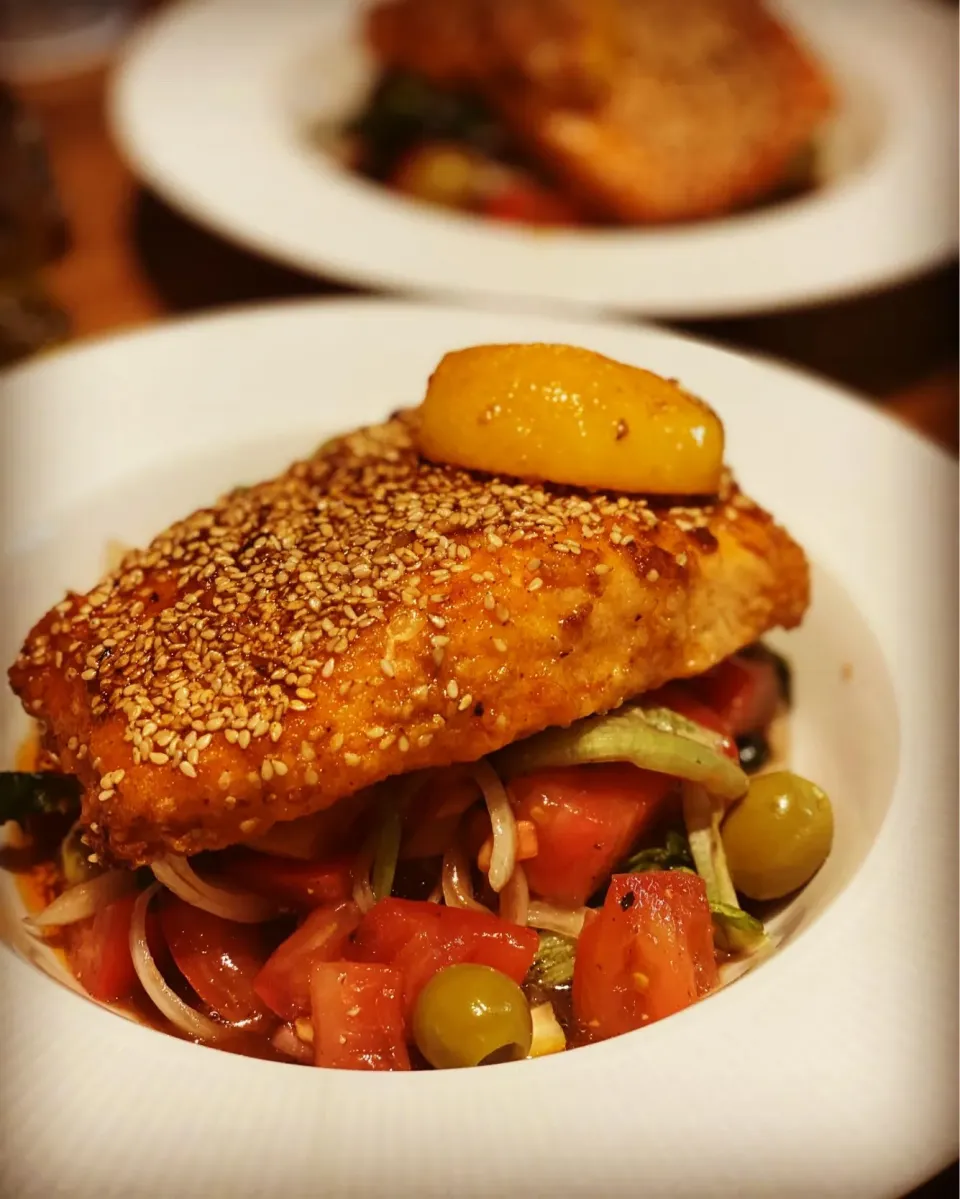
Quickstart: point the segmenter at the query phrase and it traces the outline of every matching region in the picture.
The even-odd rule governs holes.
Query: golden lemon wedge
[[[426,458],[481,471],[595,489],[671,495],[708,495],[719,489],[724,449],[723,423],[707,405],[672,381],[581,348],[557,344],[482,345],[445,354],[432,376],[421,408],[420,449]]]

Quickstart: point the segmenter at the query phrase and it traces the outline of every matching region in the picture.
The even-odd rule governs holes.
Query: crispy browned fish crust
[[[70,595],[35,626],[9,676],[14,689],[45,727],[47,743],[86,784],[83,817],[100,854],[142,863],[168,850],[190,853],[250,839],[277,821],[303,816],[394,773],[477,758],[527,734],[606,709],[669,680],[701,672],[775,626],[796,626],[808,603],[808,567],[802,550],[728,479],[715,503],[685,507],[485,476],[422,461],[411,442],[416,417],[409,413],[335,441],[278,478],[233,493],[164,532],[144,551],[134,551],[88,595]]]

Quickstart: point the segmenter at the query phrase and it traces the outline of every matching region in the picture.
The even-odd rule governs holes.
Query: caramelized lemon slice
[[[587,350],[566,345],[517,344],[474,347],[446,354],[431,377],[421,411],[420,449],[427,458],[477,470],[605,490],[684,495],[712,494],[719,488],[724,446],[723,426],[711,408],[669,380]]]

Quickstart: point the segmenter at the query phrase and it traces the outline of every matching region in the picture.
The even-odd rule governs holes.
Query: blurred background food
[[[631,56],[624,52],[618,2],[584,3],[580,0],[451,0],[434,9],[435,0],[372,0],[364,36],[383,49],[382,68],[364,108],[353,111],[360,129],[377,126],[373,173],[401,172],[405,188],[455,201],[475,193],[478,176],[498,184],[482,188],[488,212],[527,223],[614,220],[585,205],[581,192],[554,186],[555,176],[519,137],[472,79],[482,76],[496,95],[535,94],[542,110],[591,121],[608,109]],[[176,0],[146,0],[122,5],[124,20],[79,69],[69,56],[59,73],[53,58],[11,61],[9,7],[0,7],[0,73],[34,131],[32,156],[45,152],[53,172],[45,194],[59,194],[70,238],[66,253],[62,231],[35,256],[27,274],[54,307],[49,332],[9,333],[27,311],[21,267],[3,285],[3,295],[22,297],[4,319],[7,359],[60,339],[68,323],[75,338],[135,325],[170,314],[290,296],[349,293],[357,287],[281,266],[242,250],[181,215],[135,178],[109,133],[108,95],[122,31],[135,14],[165,16],[179,10]],[[689,333],[795,362],[862,391],[952,448],[957,444],[957,270],[952,263],[867,294],[794,308],[671,322]],[[745,41],[742,57],[754,62],[757,29],[773,40],[806,84],[787,89],[793,133],[775,138],[782,163],[801,147],[815,146],[834,82],[793,33],[768,20],[754,0],[716,0],[717,21],[707,21],[710,0],[675,7],[689,40],[665,49],[662,35],[643,51],[661,58],[661,77],[654,88],[659,103],[665,97],[683,106],[702,87],[723,87],[724,48]],[[14,230],[14,212],[38,214],[44,207],[6,199],[3,220]],[[3,170],[0,192],[15,197],[25,194],[13,171]],[[722,203],[770,205],[771,193],[750,200],[729,190]],[[691,218],[665,226],[672,238],[705,223]],[[411,24],[405,39],[390,23],[408,4]],[[807,169],[780,177],[781,186],[809,186]],[[419,44],[408,32],[434,19],[437,25]],[[636,0],[637,12],[665,13],[654,0]],[[0,139],[10,146],[13,125],[8,108]],[[763,111],[769,124],[771,90],[783,85],[767,81]],[[649,132],[650,145],[670,137],[665,125]],[[690,82],[691,63],[704,64],[704,80]],[[927,0],[930,6],[955,10],[958,0]],[[416,144],[423,128],[431,131],[426,154]],[[722,231],[724,216],[713,216],[710,228]],[[462,53],[464,30],[475,50]],[[604,164],[603,154],[577,160]],[[801,91],[819,99],[795,103]],[[642,187],[631,177],[630,195]]]
[[[381,70],[367,102],[347,127],[344,155],[358,170],[411,196],[495,217],[541,224],[664,223],[712,217],[816,185],[817,136],[835,104],[828,75],[798,38],[757,0],[518,0],[383,0],[368,13],[365,32]]]

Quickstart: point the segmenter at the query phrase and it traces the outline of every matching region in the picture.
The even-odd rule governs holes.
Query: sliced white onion
[[[500,894],[499,913],[502,920],[522,926],[528,925],[529,889],[524,867],[518,862],[510,878]]]
[[[67,890],[39,914],[25,918],[24,923],[32,930],[69,925],[94,915],[99,909],[108,905],[134,889],[135,879],[133,872],[125,869],[116,869],[97,876]]]
[[[528,906],[526,923],[531,927],[548,931],[573,938],[577,938],[582,930],[587,911],[585,907],[573,909],[562,907],[538,900],[531,900]]]
[[[368,913],[377,901],[371,885],[371,873],[375,852],[375,842],[371,840],[360,849],[355,864],[353,874],[354,878],[352,894],[353,899],[363,914]]]
[[[276,1031],[271,1040],[273,1047],[279,1052],[297,1061],[307,1064],[312,1063],[314,1055],[312,1048],[299,1037],[294,1027],[289,1024],[284,1024]]]
[[[486,760],[481,760],[471,765],[471,772],[482,791],[491,822],[493,842],[488,878],[491,888],[499,894],[513,874],[516,861],[516,828],[514,816],[505,788],[496,773]]]
[[[454,844],[444,853],[441,882],[444,901],[448,907],[457,907],[486,912],[491,911],[474,897],[469,865],[465,854],[458,844]]]
[[[165,981],[154,960],[148,946],[146,931],[146,914],[150,901],[160,888],[160,883],[154,883],[139,896],[133,910],[130,931],[130,949],[135,971],[148,996],[162,1014],[168,1018],[176,1027],[190,1036],[208,1042],[218,1042],[230,1035],[232,1030],[215,1022],[183,1001]]]
[[[248,893],[231,890],[208,883],[198,876],[183,856],[169,854],[151,864],[153,873],[160,882],[186,903],[223,918],[241,923],[260,923],[271,919],[277,915],[276,905],[261,897]]]

